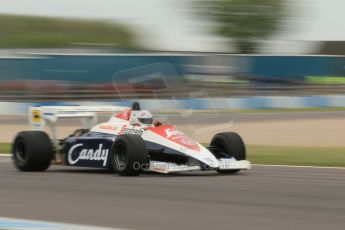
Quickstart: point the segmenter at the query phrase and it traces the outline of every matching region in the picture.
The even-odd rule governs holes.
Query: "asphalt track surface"
[[[343,230],[345,226],[345,169],[305,168],[255,166],[252,170],[236,175],[221,176],[216,173],[209,172],[172,175],[146,174],[136,177],[121,177],[105,170],[53,166],[45,173],[25,173],[16,171],[8,158],[0,157],[0,216],[111,227],[135,229],[237,229],[241,230],[256,229],[322,229]]]

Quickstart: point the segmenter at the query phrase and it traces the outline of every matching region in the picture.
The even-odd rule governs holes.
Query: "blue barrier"
[[[201,66],[210,67],[220,66],[231,67],[227,74],[242,74],[249,76],[278,80],[302,80],[307,76],[345,76],[345,57],[335,56],[260,56],[222,55],[146,55],[134,54],[132,55],[57,55],[35,56],[32,58],[0,58],[0,80],[6,81],[13,80],[53,80],[77,82],[111,82],[114,73],[125,70],[157,63],[168,63],[175,69],[176,75],[171,77],[179,77],[195,73],[192,66]],[[206,75],[212,76],[212,71],[200,68],[199,71],[204,71]]]
[[[53,80],[77,82],[87,82],[91,83],[100,82],[111,82],[114,73],[124,70],[134,68],[140,66],[144,66],[156,63],[171,63],[176,70],[177,74],[181,76],[184,75],[182,64],[185,57],[175,56],[163,56],[155,55],[151,56],[147,55],[106,55],[108,56],[96,55],[53,55],[49,56],[40,56],[32,58],[0,58],[0,80]]]
[[[262,77],[274,79],[295,80],[303,80],[307,76],[345,76],[345,71],[344,67],[345,61],[345,57],[333,56],[253,56],[249,58],[250,67],[248,73],[254,76],[258,77]]]

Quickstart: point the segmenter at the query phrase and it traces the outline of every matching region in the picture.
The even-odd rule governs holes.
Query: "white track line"
[[[40,221],[23,219],[5,218],[0,217],[0,229],[11,229],[15,230],[24,229],[35,229],[56,230],[121,230],[118,228],[109,228],[93,226],[81,225],[71,224],[52,222]]]
[[[307,166],[291,165],[277,165],[261,164],[251,164],[254,166],[271,167],[283,167],[300,168],[308,168],[325,169],[338,169],[345,170],[345,167],[334,167],[318,166]]]
[[[0,157],[9,157],[13,154],[4,154],[0,153]]]

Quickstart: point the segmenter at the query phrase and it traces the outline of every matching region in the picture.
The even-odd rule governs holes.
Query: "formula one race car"
[[[168,173],[186,171],[215,170],[221,173],[235,173],[241,170],[248,170],[251,165],[246,159],[245,145],[238,134],[231,132],[218,133],[213,138],[209,147],[205,147],[176,129],[176,126],[154,122],[151,113],[146,110],[141,110],[139,103],[133,103],[132,108],[109,106],[53,106],[31,107],[29,112],[30,124],[33,130],[20,132],[15,138],[12,148],[13,157],[15,165],[20,171],[44,171],[52,164],[87,167],[108,168],[121,175],[128,176],[133,176],[145,171],[152,171],[162,173]],[[74,118],[81,118],[84,124],[84,129],[77,130],[71,135],[64,139],[58,139],[56,125],[58,118]],[[104,113],[109,112],[114,113],[107,122],[96,125],[98,113]],[[52,141],[44,130],[45,125],[51,128]]]

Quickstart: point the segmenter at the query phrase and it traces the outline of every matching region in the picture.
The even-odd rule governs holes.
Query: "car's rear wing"
[[[127,107],[115,106],[40,106],[36,107],[30,107],[29,112],[29,123],[32,130],[43,130],[46,125],[50,128],[51,132],[52,139],[56,141],[57,137],[57,133],[56,126],[57,121],[62,118],[80,118],[82,124],[80,125],[84,128],[90,128],[96,125],[97,121],[98,113],[106,113],[111,114],[127,109]]]

